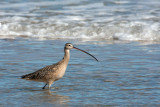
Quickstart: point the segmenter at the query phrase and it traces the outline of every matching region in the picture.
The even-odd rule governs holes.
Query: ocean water
[[[134,41],[132,40],[149,41],[160,41],[160,6],[159,8],[160,3],[159,0],[77,0],[79,1],[71,0],[38,0],[20,0],[22,1],[16,0],[0,0],[0,38],[10,38],[14,39],[18,37],[25,37],[41,39],[41,40],[48,39],[72,39],[93,40],[127,40]]]
[[[71,0],[18,0],[1,0],[0,3],[0,107],[32,107],[37,106],[44,107],[63,107],[67,106],[106,107],[117,107],[121,106],[132,107],[156,107],[160,106],[160,22],[160,0],[77,0],[79,1]],[[20,76],[37,70],[48,65],[55,63],[62,59],[64,54],[63,51],[64,45],[69,42],[73,44],[73,45],[94,55],[100,61],[97,62],[89,56],[79,51],[72,49],[71,52],[71,58],[64,77],[53,84],[51,90],[42,90],[44,83],[29,81],[20,79]]]

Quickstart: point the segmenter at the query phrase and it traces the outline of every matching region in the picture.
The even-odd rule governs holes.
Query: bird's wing
[[[48,73],[52,72],[53,73],[55,71],[56,67],[55,63],[54,65],[50,65],[40,69],[32,73],[31,73],[21,76],[22,79],[30,79],[28,80],[33,79],[44,79],[44,78]]]

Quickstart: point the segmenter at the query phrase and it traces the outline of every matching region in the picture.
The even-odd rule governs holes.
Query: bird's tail
[[[24,79],[32,79],[34,75],[32,74],[34,73],[29,73],[31,74],[22,75],[21,78]]]

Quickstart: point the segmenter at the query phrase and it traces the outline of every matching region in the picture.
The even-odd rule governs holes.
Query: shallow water
[[[127,43],[121,42],[92,42],[70,41],[77,47],[85,50],[96,56],[100,60],[97,62],[87,55],[79,51],[71,50],[71,57],[65,76],[61,79],[53,84],[51,90],[42,90],[43,83],[30,81],[19,79],[19,76],[32,72],[47,65],[53,64],[60,60],[63,56],[63,48],[64,44],[69,41],[55,40],[45,40],[41,41],[25,39],[16,39],[12,40],[6,39],[1,39],[0,44],[0,106],[67,106],[75,106],[79,105],[90,106],[160,106],[160,77],[160,53],[160,44],[148,44],[148,45],[136,42],[131,42]]]

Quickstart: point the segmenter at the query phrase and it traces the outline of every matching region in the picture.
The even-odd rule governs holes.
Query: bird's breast
[[[56,80],[57,80],[63,77],[65,73],[67,66],[65,65],[61,65],[58,69],[56,73]]]

